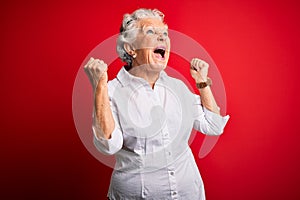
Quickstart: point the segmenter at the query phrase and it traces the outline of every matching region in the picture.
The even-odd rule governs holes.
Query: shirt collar
[[[143,84],[147,83],[143,78],[137,77],[130,74],[125,68],[126,67],[122,67],[120,71],[119,71],[117,75],[117,79],[120,81],[123,86],[126,86],[134,82],[138,83]],[[157,81],[157,82],[159,81],[160,82],[167,78],[168,75],[167,74],[163,69],[160,73],[159,77]]]

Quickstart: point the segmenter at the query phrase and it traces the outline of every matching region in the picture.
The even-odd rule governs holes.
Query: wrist
[[[196,83],[205,82],[207,81],[208,77],[206,77],[198,76],[195,80]]]
[[[196,86],[198,89],[202,89],[208,87],[206,86],[211,86],[212,84],[212,80],[211,79],[207,77],[206,81],[203,80],[205,79],[201,79],[196,81]]]
[[[96,91],[104,90],[107,89],[108,85],[106,81],[103,81],[99,80],[97,86],[96,87]]]
[[[103,84],[99,83],[97,86],[97,87],[94,92],[94,96],[97,100],[98,98],[102,99],[103,97],[107,98],[105,97],[108,96],[108,87],[107,83]]]

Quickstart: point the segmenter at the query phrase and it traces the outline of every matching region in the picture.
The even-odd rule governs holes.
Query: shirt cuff
[[[213,131],[212,131],[207,135],[219,135],[223,133],[225,125],[226,125],[230,117],[229,115],[223,116],[220,115],[210,111],[204,107],[203,108],[204,112],[206,120],[207,120],[210,125],[210,126]]]
[[[123,139],[121,130],[115,126],[115,127],[111,135],[111,138],[107,139],[103,137],[97,137],[97,127],[93,126],[94,142],[95,147],[101,152],[107,155],[112,155],[118,152],[122,147],[123,143]]]

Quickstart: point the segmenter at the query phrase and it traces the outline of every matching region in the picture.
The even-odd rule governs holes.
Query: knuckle
[[[89,66],[88,66],[84,69],[87,71],[91,71],[91,67]]]
[[[95,71],[97,67],[96,65],[92,65],[91,68],[91,69]]]

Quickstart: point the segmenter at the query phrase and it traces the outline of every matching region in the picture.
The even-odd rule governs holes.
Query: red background
[[[88,153],[79,138],[73,122],[72,109],[72,94],[73,84],[79,67],[86,56],[95,46],[118,31],[123,14],[140,7],[157,8],[165,13],[165,19],[171,29],[182,32],[198,41],[209,53],[217,65],[222,75],[227,95],[227,113],[232,115],[224,133],[211,153],[203,159],[197,161],[204,180],[208,200],[293,199],[300,199],[299,184],[299,160],[300,132],[298,116],[299,112],[299,66],[298,62],[300,39],[299,6],[297,1],[237,1],[162,1],[151,0],[126,1],[112,0],[103,2],[87,0],[81,3],[70,1],[15,1],[1,1],[0,12],[1,29],[0,33],[1,97],[1,152],[0,199],[105,199],[112,169],[105,166]],[[169,62],[176,69],[176,58]],[[193,142],[192,149],[198,149]]]

